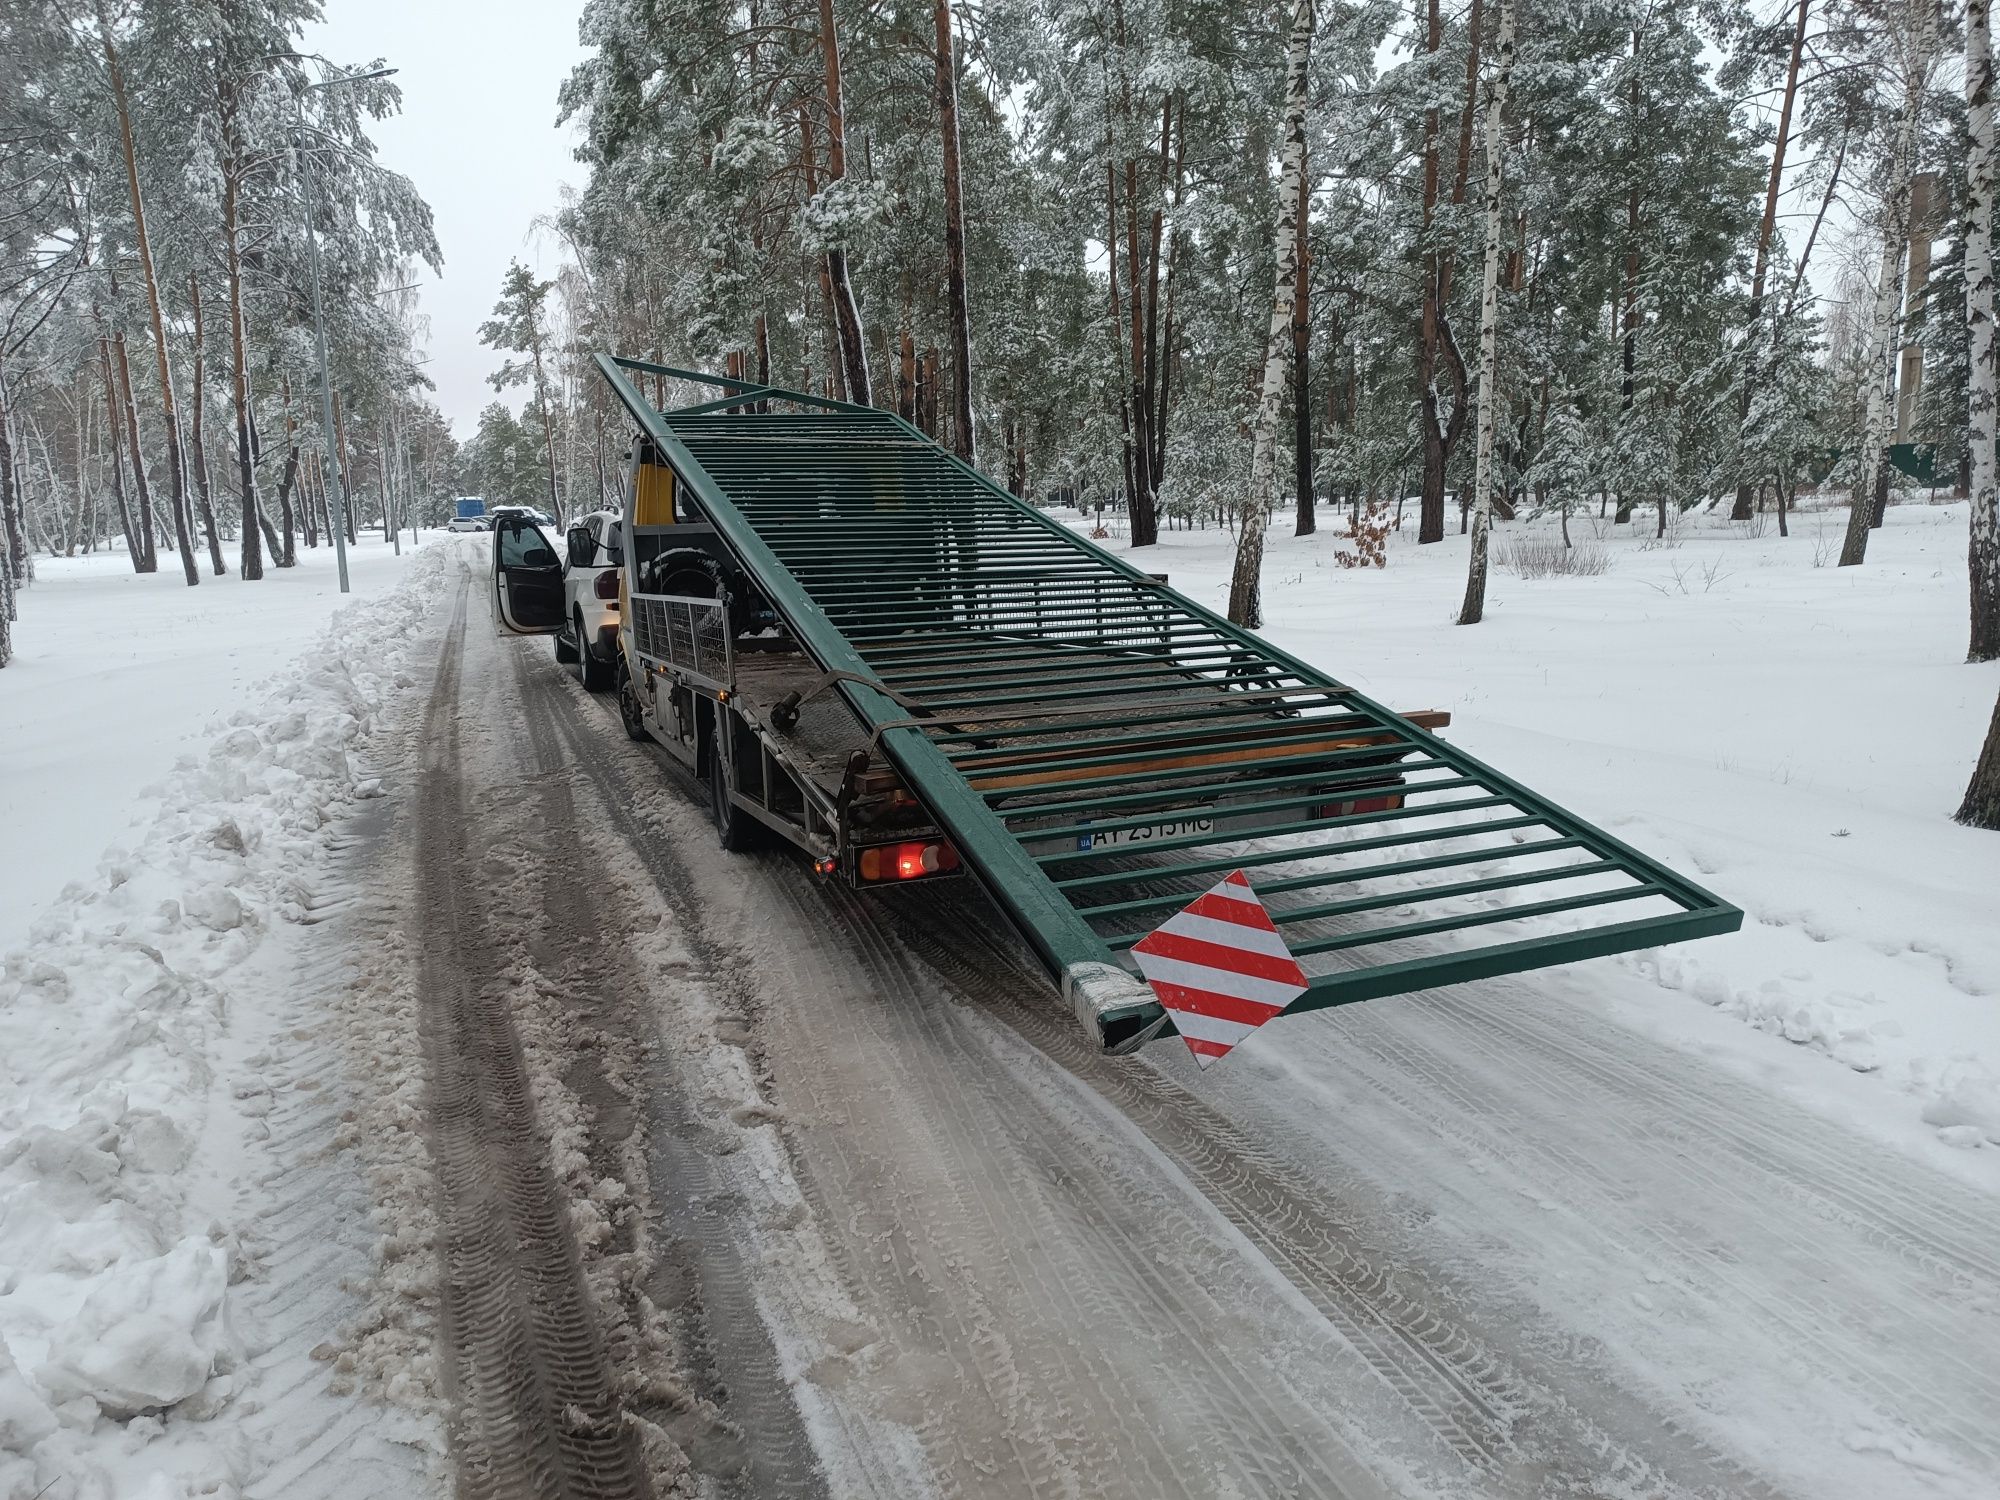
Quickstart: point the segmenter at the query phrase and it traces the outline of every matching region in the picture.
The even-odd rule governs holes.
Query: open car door
[[[517,634],[553,633],[564,623],[562,559],[539,527],[523,514],[506,512],[495,521],[493,544],[495,605],[502,628]]]

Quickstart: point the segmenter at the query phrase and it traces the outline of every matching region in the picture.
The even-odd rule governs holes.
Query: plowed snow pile
[[[414,673],[406,657],[413,630],[433,607],[458,549],[442,544],[420,550],[389,592],[338,612],[320,643],[225,719],[206,753],[183,759],[161,784],[152,823],[103,859],[96,879],[69,885],[0,966],[0,1499],[234,1493],[259,1466],[253,1444],[228,1418],[255,1410],[246,1360],[258,1351],[236,1308],[239,1287],[259,1274],[239,1191],[275,1170],[265,1126],[271,1090],[246,1050],[283,1021],[294,992],[266,949],[283,924],[299,919],[337,816],[378,789],[354,755]]]

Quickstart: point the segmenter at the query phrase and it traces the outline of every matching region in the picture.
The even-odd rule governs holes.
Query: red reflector
[[[616,600],[619,596],[619,575],[617,569],[609,569],[597,575],[593,587],[594,596],[601,600]]]

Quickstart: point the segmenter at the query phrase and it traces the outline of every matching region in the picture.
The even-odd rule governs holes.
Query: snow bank
[[[2000,665],[1965,665],[1967,507],[1908,503],[1891,508],[1862,568],[1834,568],[1845,510],[1798,513],[1786,539],[1772,525],[1681,515],[1663,543],[1648,512],[1629,527],[1573,517],[1577,540],[1601,544],[1612,564],[1601,576],[1527,579],[1496,566],[1484,624],[1455,626],[1467,560],[1464,538],[1417,547],[1414,506],[1383,570],[1344,570],[1333,562],[1345,518],[1323,507],[1319,535],[1294,539],[1283,522],[1269,536],[1265,576],[1266,635],[1391,707],[1450,709],[1449,739],[1706,885],[1747,912],[1742,933],[1571,967],[1546,982],[1577,985],[1628,1023],[1719,1059],[1948,1167],[2000,1185],[2000,1151],[1946,1150],[2000,1145],[2000,836],[1951,823],[2000,688]],[[1165,533],[1143,563],[1218,611],[1226,600],[1232,538],[1214,531]],[[1499,526],[1501,548],[1526,528]]]
[[[235,1492],[248,1462],[239,1442],[188,1432],[188,1421],[217,1414],[244,1385],[242,1340],[231,1324],[232,1290],[251,1274],[234,1224],[208,1214],[191,1184],[203,1173],[255,1177],[256,1116],[269,1109],[268,1089],[217,1068],[226,1040],[285,1001],[247,979],[245,963],[280,923],[299,918],[333,821],[352,800],[375,793],[353,755],[423,664],[409,661],[410,643],[434,610],[461,548],[436,544],[410,558],[390,591],[339,611],[317,645],[225,719],[205,754],[182,758],[158,787],[158,811],[130,845],[107,853],[94,880],[70,883],[0,963],[0,1498]]]
[[[10,858],[0,862],[0,950],[19,944],[69,879],[88,879],[107,844],[143,833],[151,793],[179,756],[205,747],[212,718],[222,707],[256,702],[262,681],[324,637],[330,616],[341,606],[391,591],[429,543],[398,555],[375,533],[349,550],[352,597],[340,596],[331,548],[300,549],[298,565],[247,585],[232,574],[188,589],[171,558],[157,575],[134,575],[122,550],[65,559],[40,558],[14,634],[19,654],[0,677],[0,715],[9,731],[0,741],[0,820]]]

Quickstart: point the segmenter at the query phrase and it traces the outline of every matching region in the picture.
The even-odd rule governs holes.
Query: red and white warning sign
[[[1137,963],[1201,1067],[1206,1068],[1305,991],[1307,979],[1242,871],[1238,870],[1174,915],[1131,948]]]

